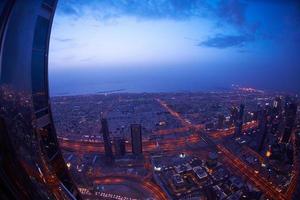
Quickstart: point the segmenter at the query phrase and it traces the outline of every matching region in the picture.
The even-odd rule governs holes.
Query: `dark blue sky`
[[[300,91],[300,58],[298,54],[300,45],[300,2],[295,0],[101,0],[61,0],[58,7],[53,26],[50,54],[50,80],[55,90],[62,85],[75,84],[88,85],[92,83],[101,90],[105,88],[110,89],[119,89],[122,85],[126,88],[139,84],[140,90],[155,91],[155,84],[158,91],[171,90],[199,90],[207,88],[227,87],[232,83],[256,87],[263,89]],[[60,80],[64,73],[70,74],[70,78]],[[149,90],[149,80],[152,86]]]

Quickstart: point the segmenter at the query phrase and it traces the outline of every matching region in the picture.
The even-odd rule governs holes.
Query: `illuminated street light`
[[[181,158],[185,158],[187,156],[183,153],[180,153],[179,157]]]
[[[69,163],[66,164],[68,169],[72,168],[71,167],[71,163],[67,162]]]

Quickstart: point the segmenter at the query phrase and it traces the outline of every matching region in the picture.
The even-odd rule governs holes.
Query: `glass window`
[[[1,16],[4,9],[5,5],[7,2],[7,0],[3,0],[1,1],[0,2],[0,14]]]
[[[44,4],[49,5],[47,6],[53,7],[56,1],[54,0],[44,0],[43,3]]]
[[[35,31],[33,46],[34,49],[38,49],[42,50],[46,49],[47,43],[48,34],[49,28],[49,20],[43,17],[39,16],[37,19]]]
[[[57,147],[56,139],[56,135],[52,134],[52,127],[50,124],[45,127],[39,130],[38,130],[41,136],[42,142],[48,157],[50,159],[56,154],[58,150]]]
[[[32,78],[32,87],[34,106],[35,110],[40,110],[40,109],[48,106],[47,93],[46,94],[47,89],[45,69],[45,57],[44,52],[37,51],[33,51],[32,56],[32,67],[31,72]]]
[[[34,51],[33,50],[32,57],[32,70],[31,68],[32,74],[32,89],[33,93],[45,92],[43,91],[47,88],[45,88],[45,57],[44,52]]]

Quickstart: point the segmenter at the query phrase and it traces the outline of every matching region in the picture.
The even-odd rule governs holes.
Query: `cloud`
[[[187,20],[194,17],[206,18],[210,20],[214,23],[219,24],[219,28],[225,25],[232,26],[237,32],[238,36],[217,35],[214,37],[200,43],[199,45],[203,46],[219,48],[224,48],[241,45],[249,41],[249,37],[254,38],[257,31],[260,28],[259,23],[249,23],[246,18],[247,2],[240,0],[218,0],[214,1],[210,0],[134,0],[105,0],[101,1],[95,0],[69,0],[60,2],[58,9],[60,13],[68,16],[83,17],[87,15],[95,17],[99,21],[105,21],[125,16],[133,17],[138,19],[147,20],[158,20],[162,19],[177,20]],[[199,40],[194,42],[199,43]]]
[[[193,17],[211,17],[237,25],[241,25],[246,22],[245,13],[247,6],[248,5],[240,0],[218,0],[214,1],[210,0],[105,0],[101,1],[93,0],[85,1],[87,0],[69,0],[60,2],[58,7],[59,13],[72,16],[83,16],[86,14],[92,14],[100,20],[106,20],[112,18],[116,18],[120,16],[129,16],[144,19],[172,19],[177,20],[179,19],[184,20]]]
[[[80,62],[89,62],[94,59],[98,57],[92,56],[91,57],[87,57],[87,58],[80,59]]]
[[[268,1],[264,0],[246,0],[246,1],[251,3],[252,2],[266,3],[277,4],[282,4],[291,3],[295,3],[299,4],[299,0],[266,0]]]
[[[230,23],[240,26],[244,25],[246,21],[245,13],[246,9],[246,4],[241,2],[238,0],[221,0],[221,1],[217,10],[217,14],[223,19]]]
[[[54,40],[61,42],[69,42],[74,40],[70,38],[56,38],[58,37],[54,38]]]
[[[210,0],[105,0],[101,1],[97,0],[70,0],[61,2],[58,7],[58,13],[68,16],[72,16],[76,18],[91,15],[100,21],[105,21],[125,16],[133,17],[138,19],[147,20],[158,20],[162,19],[179,20],[187,20],[194,17],[208,18],[221,26],[225,24],[228,24],[233,26],[240,31],[247,32],[247,34],[253,33],[258,28],[247,22],[246,15],[247,4],[245,1],[237,0],[218,0],[214,1]]]
[[[218,29],[215,33],[221,30],[233,29],[237,36],[218,35],[203,42],[202,42],[200,46],[208,46],[213,47],[213,45],[219,48],[226,48],[230,46],[237,46],[236,44],[242,44],[249,42],[249,38],[252,40],[257,40],[262,39],[267,40],[271,40],[274,34],[268,30],[262,30],[266,25],[264,21],[254,21],[247,18],[248,5],[249,6],[256,3],[263,4],[277,4],[284,2],[282,0],[270,0],[266,1],[260,0],[100,0],[69,0],[65,1],[61,1],[58,5],[58,13],[67,16],[71,17],[75,20],[81,17],[90,16],[101,22],[119,18],[122,17],[131,17],[143,20],[158,20],[162,19],[175,20],[188,20],[196,17],[205,18],[218,25]],[[300,24],[299,6],[294,9],[296,9],[295,13],[288,21],[296,26]],[[294,3],[296,4],[297,0],[286,0],[285,2]]]
[[[199,43],[198,46],[203,46],[207,47],[223,49],[233,47],[243,47],[247,43],[254,40],[252,37],[253,36],[239,35],[225,35],[219,34],[215,36]]]
[[[139,0],[106,0],[102,1],[90,0],[88,1],[84,0],[71,0],[67,1],[63,1],[59,4],[59,8],[60,13],[68,15],[83,15],[85,14],[84,10],[88,8],[98,19],[102,19],[104,20],[110,17],[117,17],[122,15],[133,16],[140,18],[151,19],[159,19],[163,18],[176,19],[184,19],[193,16],[201,14],[208,5],[207,0],[184,0],[186,1],[178,0],[147,0],[143,1]]]
[[[80,15],[77,8],[72,5],[64,4],[66,5],[61,6],[60,10],[59,11],[64,14],[67,15],[74,15],[78,16]]]
[[[199,39],[188,37],[184,37],[184,39],[192,41],[194,41],[198,42],[199,40]]]

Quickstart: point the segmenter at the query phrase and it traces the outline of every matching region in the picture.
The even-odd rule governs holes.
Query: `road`
[[[141,191],[144,190],[150,194],[157,200],[166,200],[168,199],[164,192],[162,191],[160,187],[150,181],[148,181],[144,180],[139,177],[136,177],[132,175],[105,175],[107,176],[98,177],[94,179],[94,183],[99,184],[111,185],[118,184],[124,184],[124,185],[128,184],[128,181],[134,182],[135,183],[141,187]]]
[[[174,151],[182,148],[189,144],[189,145],[193,144],[197,144],[201,139],[200,138],[197,134],[189,134],[191,135],[178,137],[179,138],[164,139],[160,141],[155,141],[143,140],[143,152],[147,154],[158,150],[166,152],[170,151]],[[60,147],[65,150],[70,151],[84,153],[104,153],[104,145],[102,141],[94,142],[83,141],[77,140],[73,140],[61,138],[59,136],[58,140],[59,138]],[[126,143],[126,148],[127,152],[131,152],[131,142],[127,142],[129,143]]]
[[[215,131],[211,133],[210,134],[211,137],[215,139],[220,139],[234,134],[235,127],[233,126],[226,130],[221,130]],[[248,122],[248,123],[243,125],[243,131],[258,127],[258,122],[256,121],[251,121],[253,122]]]
[[[237,170],[244,176],[248,178],[249,181],[253,183],[262,191],[268,196],[272,197],[272,198],[276,197],[276,199],[281,200],[287,200],[286,196],[282,193],[277,191],[276,188],[261,176],[258,175],[255,171],[255,170],[250,167],[224,147],[220,145],[217,145],[218,150],[219,150],[225,155],[227,162],[228,166],[229,165],[236,170]]]

